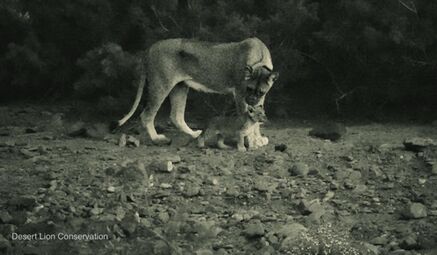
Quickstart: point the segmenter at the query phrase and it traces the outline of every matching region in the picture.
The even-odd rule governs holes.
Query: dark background
[[[329,1],[303,0],[246,0],[232,1],[210,0],[80,0],[70,1],[48,0],[1,0],[0,5],[0,99],[4,102],[28,100],[38,100],[46,102],[78,99],[95,103],[100,111],[126,112],[135,94],[135,86],[130,85],[137,74],[138,56],[152,43],[165,38],[182,37],[221,42],[238,41],[253,36],[259,37],[271,50],[275,69],[282,74],[267,98],[266,107],[269,116],[283,118],[310,115],[351,118],[355,117],[375,119],[393,116],[397,118],[426,119],[437,118],[437,2],[426,0],[336,0]],[[209,110],[217,112],[221,111],[224,98],[211,96],[206,100],[193,93],[188,104],[205,103]],[[232,104],[231,98],[226,97],[226,103]]]

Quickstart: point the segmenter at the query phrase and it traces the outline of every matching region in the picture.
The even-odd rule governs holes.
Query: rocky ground
[[[437,140],[437,126],[412,124],[347,124],[347,130],[337,125],[324,126],[309,133],[316,123],[311,121],[273,122],[266,125],[263,132],[271,139],[268,146],[250,152],[224,151],[213,148],[199,149],[187,137],[183,136],[164,122],[160,128],[174,139],[172,145],[158,147],[150,144],[135,122],[116,133],[109,133],[105,125],[71,116],[69,107],[44,107],[28,106],[0,106],[0,254],[263,254],[430,254],[437,254]],[[13,234],[34,234],[85,233],[107,235],[109,240],[82,241],[78,240],[11,240]],[[333,128],[334,136],[319,134]]]

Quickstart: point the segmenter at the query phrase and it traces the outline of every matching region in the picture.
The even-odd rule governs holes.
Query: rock
[[[213,250],[205,249],[200,249],[196,251],[195,254],[196,255],[213,255],[215,254],[211,251]]]
[[[24,132],[27,134],[33,134],[38,132],[37,128],[35,127],[26,127]]]
[[[276,188],[278,184],[270,182],[268,178],[267,180],[267,177],[258,176],[254,181],[254,189],[263,192],[271,192]]]
[[[307,228],[302,225],[298,223],[293,222],[291,223],[286,223],[285,225],[281,226],[279,230],[275,232],[278,234],[278,235],[285,238],[286,237],[290,237],[293,239],[299,238],[298,237],[299,235],[307,231]]]
[[[176,163],[178,163],[182,161],[181,157],[178,155],[169,155],[165,157],[165,161],[166,160],[170,161],[175,164]]]
[[[277,151],[283,152],[286,151],[288,147],[287,146],[286,144],[277,144],[277,146],[276,144],[274,148],[276,152]]]
[[[308,175],[309,171],[309,166],[304,163],[295,163],[289,170],[290,174],[293,176],[304,176]]]
[[[407,219],[416,219],[423,218],[427,217],[427,210],[426,206],[420,203],[412,203],[406,207],[401,213],[404,218]]]
[[[97,215],[102,214],[102,213],[104,209],[102,208],[95,207],[90,210],[90,215],[95,215],[93,216]]]
[[[115,187],[114,186],[111,186],[107,187],[107,192],[112,193],[116,192],[115,191]]]
[[[89,137],[98,139],[102,139],[106,136],[105,135],[109,133],[109,129],[107,125],[102,123],[97,123],[92,125],[86,129],[86,133],[87,137]]]
[[[379,255],[380,253],[380,251],[378,247],[372,244],[368,243],[364,243],[363,246],[364,249],[367,250],[368,253],[366,254],[371,255]]]
[[[191,184],[187,184],[183,193],[184,196],[187,197],[193,197],[199,195],[200,191],[200,186],[196,184],[192,183]]]
[[[325,195],[323,199],[323,203],[324,202],[331,200],[333,197],[334,199],[335,193],[332,191],[328,191]]]
[[[171,247],[169,247],[165,241],[161,240],[157,240],[157,241],[153,243],[153,254],[158,255],[164,255],[173,254]]]
[[[377,237],[376,237],[370,240],[370,243],[374,245],[386,245],[389,241],[388,236],[386,235],[382,235]]]
[[[5,254],[7,254],[7,250],[11,247],[10,243],[1,233],[0,235],[0,253]]]
[[[431,170],[431,174],[433,175],[437,175],[437,163],[434,162],[432,165]]]
[[[118,146],[123,147],[125,147],[127,143],[127,138],[126,134],[122,134],[119,139],[118,142]]]
[[[149,167],[153,170],[160,172],[171,172],[174,168],[172,161],[166,160],[156,160],[150,164]]]
[[[127,136],[126,141],[126,146],[137,147],[141,146],[140,145],[140,140],[139,140],[133,136],[129,136],[131,135]]]
[[[305,200],[307,199],[302,199],[299,204],[298,207],[298,208],[302,215],[308,215],[312,213],[320,211],[322,209],[323,209],[322,205],[321,205],[319,200],[317,199],[311,201]]]
[[[425,150],[427,148],[431,146],[437,146],[437,144],[433,139],[429,138],[413,137],[415,138],[410,138],[405,140],[403,143],[404,146],[406,150],[412,151],[415,152],[421,152]]]
[[[1,211],[0,212],[0,223],[6,224],[11,222],[13,218],[9,213],[8,211],[3,210]]]
[[[22,196],[18,197],[15,197],[8,201],[8,204],[17,208],[18,209],[29,209],[33,208],[36,204],[36,201],[34,197],[26,196]]]
[[[160,188],[167,189],[171,189],[173,186],[171,184],[167,183],[161,183],[160,186]]]
[[[332,141],[336,141],[346,134],[347,131],[345,126],[343,124],[330,122],[331,123],[325,123],[314,128],[309,132],[309,135],[312,136],[324,139],[328,139]]]
[[[135,215],[133,214],[128,214],[128,215],[124,217],[120,225],[121,229],[124,231],[127,236],[132,236],[136,229],[139,223],[136,219]]]
[[[401,248],[407,250],[417,249],[420,248],[417,242],[417,236],[414,234],[410,234],[401,240],[399,245],[400,247]]]
[[[263,236],[265,230],[263,225],[259,220],[255,220],[250,223],[248,223],[245,227],[244,234],[249,238],[255,238]]]
[[[122,163],[122,168],[118,171],[115,174],[116,177],[123,179],[123,181],[137,182],[141,182],[145,180],[146,180],[146,176],[145,167],[143,163],[139,161],[135,161],[137,162]]]
[[[167,223],[169,221],[170,217],[168,213],[164,211],[165,212],[159,212],[157,218],[163,223]]]
[[[87,131],[85,127],[85,123],[81,121],[79,121],[75,123],[67,128],[67,135],[71,136],[72,137],[83,137],[87,135]]]

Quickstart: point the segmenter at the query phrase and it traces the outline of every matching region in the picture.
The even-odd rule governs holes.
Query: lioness
[[[223,149],[229,149],[232,148],[224,143],[225,138],[229,138],[233,139],[237,138],[237,147],[238,151],[246,151],[244,143],[244,138],[248,136],[252,131],[256,123],[264,123],[267,119],[263,106],[255,106],[248,105],[247,112],[242,114],[235,117],[216,117],[210,120],[206,128],[202,134],[198,138],[198,147],[202,148],[205,147],[205,138],[207,138],[211,135],[213,135],[216,142],[218,148]]]
[[[170,118],[177,128],[196,139],[201,134],[200,130],[193,131],[186,123],[184,119],[188,88],[210,93],[233,94],[236,104],[237,110],[240,114],[247,111],[247,105],[263,105],[265,96],[277,78],[279,73],[272,71],[273,67],[270,53],[265,44],[256,38],[250,38],[239,42],[218,44],[184,39],[171,39],[158,41],[149,48],[146,58],[146,72],[141,75],[137,93],[133,106],[129,113],[118,122],[119,126],[123,125],[134,113],[139,104],[147,75],[148,87],[148,99],[145,108],[141,114],[142,124],[146,129],[152,141],[157,144],[170,143],[170,139],[163,135],[156,132],[154,124],[155,117],[165,98],[169,95],[171,104],[171,111]],[[262,142],[261,146],[267,143],[267,138],[262,139],[258,125],[255,129],[254,136]]]

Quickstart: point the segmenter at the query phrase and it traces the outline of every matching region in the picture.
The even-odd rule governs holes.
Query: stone
[[[437,175],[437,163],[434,162],[432,165],[431,170],[431,174],[433,175]]]
[[[11,247],[9,240],[7,240],[1,233],[0,236],[0,253],[5,254],[6,254],[7,250]]]
[[[410,234],[402,239],[399,244],[400,248],[408,250],[416,249],[420,248],[417,242],[417,236],[414,234]]]
[[[298,223],[292,222],[290,223],[286,223],[286,224],[281,226],[279,230],[276,231],[277,234],[282,237],[290,237],[293,239],[299,238],[298,237],[299,235],[307,231],[307,228],[300,224]]]
[[[426,206],[420,203],[412,203],[406,207],[401,213],[404,218],[409,219],[416,219],[423,218],[427,217],[427,210]]]
[[[196,196],[200,194],[200,186],[196,184],[192,183],[191,184],[187,184],[183,193],[184,196],[187,197],[192,197]]]
[[[6,224],[11,222],[13,219],[13,218],[9,213],[8,211],[3,210],[1,211],[0,212],[0,223]]]
[[[258,220],[253,220],[252,222],[247,224],[245,227],[244,234],[249,238],[255,238],[263,236],[265,230],[263,224]]]
[[[321,206],[320,201],[317,199],[311,201],[305,200],[307,199],[302,199],[299,204],[298,207],[298,208],[302,215],[308,215],[316,211],[319,211]]]
[[[168,172],[166,173],[173,171],[174,167],[172,161],[166,160],[156,160],[150,164],[149,167],[154,170],[160,172]]]
[[[282,152],[286,151],[288,147],[287,146],[286,144],[281,144],[283,143],[275,145],[274,149],[276,150],[274,151],[278,151]]]
[[[8,201],[8,203],[10,206],[14,206],[18,208],[29,209],[33,208],[36,204],[36,201],[34,197],[26,196],[21,196],[19,197],[15,197]]]
[[[133,214],[128,214],[130,215],[125,216],[120,224],[121,229],[124,231],[127,236],[132,236],[136,229],[139,223]]]
[[[406,139],[403,143],[404,146],[406,150],[412,151],[415,152],[420,152],[424,151],[427,147],[433,146],[437,146],[437,144],[434,140],[430,138],[414,137],[412,138]]]
[[[345,126],[343,124],[339,123],[328,122],[318,126],[312,129],[309,133],[309,135],[314,137],[331,140],[332,141],[337,141],[346,134],[347,131]]]
[[[309,171],[309,166],[304,163],[295,163],[289,170],[290,174],[293,176],[304,176],[308,175]]]
[[[209,249],[200,249],[196,251],[195,254],[196,255],[214,255],[213,251]]]
[[[118,142],[118,146],[123,147],[125,147],[127,143],[127,138],[126,134],[122,134],[119,139]]]
[[[133,136],[129,136],[131,135],[127,136],[126,141],[126,146],[137,147],[141,146],[140,145],[140,140]]]
[[[85,127],[85,123],[81,121],[77,121],[79,122],[76,122],[67,128],[67,134],[72,137],[83,137],[87,135],[87,131]]]

